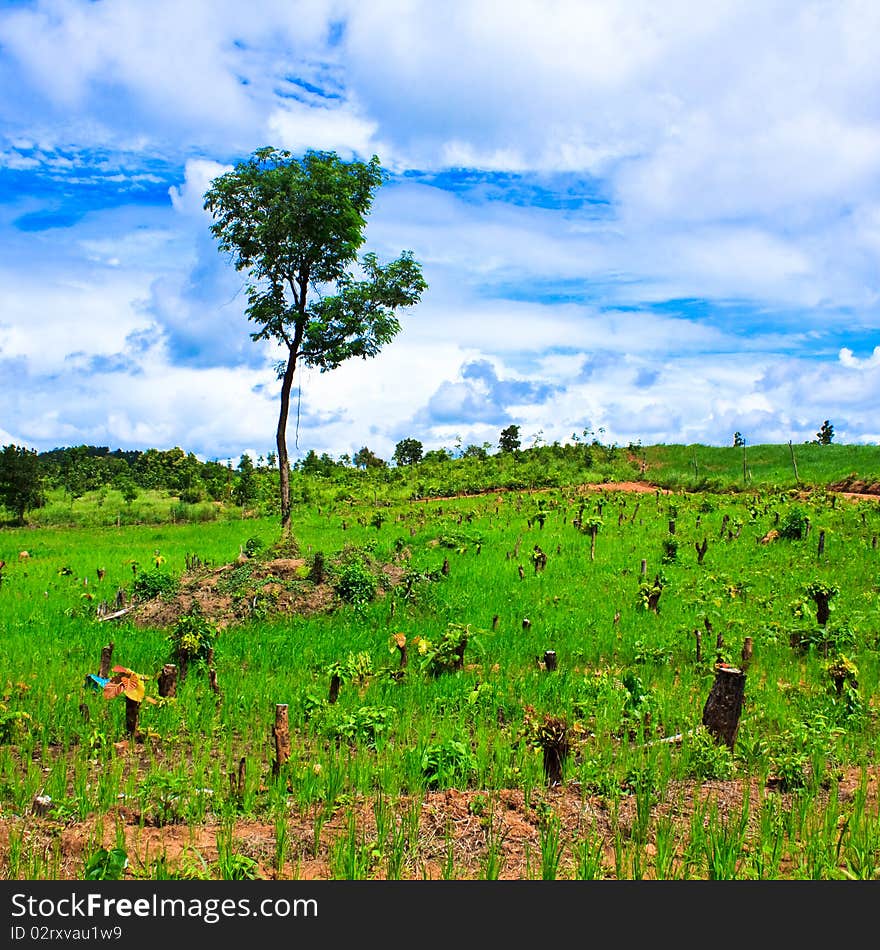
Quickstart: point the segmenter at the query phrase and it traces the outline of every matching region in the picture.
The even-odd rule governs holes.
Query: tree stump
[[[125,725],[126,733],[134,738],[137,734],[139,721],[140,702],[133,700],[126,696],[125,699],[126,704]]]
[[[338,698],[341,681],[339,675],[334,673],[331,677],[329,689],[328,700],[328,704],[335,704]]]
[[[114,647],[114,642],[109,643],[101,649],[101,656],[99,672],[99,676],[103,679],[109,678]]]
[[[275,747],[275,757],[273,763],[273,774],[276,778],[280,773],[282,767],[288,759],[290,754],[290,740],[288,710],[288,704],[276,704],[275,711],[275,721],[273,732]]]
[[[566,722],[560,717],[547,716],[539,731],[539,740],[543,753],[543,768],[546,785],[553,787],[562,784],[564,773],[564,766],[570,750],[570,743],[569,730]]]
[[[720,663],[716,668],[716,676],[703,710],[702,723],[716,740],[725,744],[733,751],[738,730],[744,695],[746,676],[741,669]]]
[[[544,654],[544,662],[546,670],[553,671],[557,669],[557,655],[555,651],[551,650],[547,650]]]
[[[164,665],[157,679],[157,685],[159,696],[171,698],[176,696],[177,676],[177,668],[175,664],[168,663]]]

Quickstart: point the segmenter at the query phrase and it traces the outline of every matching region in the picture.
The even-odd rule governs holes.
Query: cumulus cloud
[[[210,450],[214,439],[234,458],[274,432],[274,350],[252,344],[243,312],[242,278],[217,251],[202,200],[211,179],[260,145],[335,149],[346,158],[378,155],[393,176],[378,196],[368,226],[368,247],[387,258],[409,248],[423,264],[430,288],[400,335],[377,359],[298,376],[301,444],[335,455],[367,444],[388,458],[400,436],[497,442],[497,428],[510,420],[559,440],[589,425],[616,439],[728,441],[738,429],[751,441],[809,437],[830,417],[840,438],[870,438],[878,384],[880,314],[880,125],[876,47],[880,8],[852,0],[829,5],[741,0],[710,4],[572,0],[453,4],[269,0],[249,9],[232,0],[82,4],[42,0],[0,11],[0,82],[12,92],[0,105],[0,370],[17,388],[6,434],[41,442],[135,440]]]

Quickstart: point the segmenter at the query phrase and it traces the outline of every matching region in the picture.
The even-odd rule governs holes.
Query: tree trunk
[[[716,669],[716,677],[705,704],[702,717],[702,723],[718,742],[723,742],[733,752],[743,703],[746,675],[742,670],[731,666],[719,665]]]
[[[282,538],[286,539],[290,537],[291,527],[290,477],[286,435],[291,393],[298,352],[298,344],[289,348],[289,355],[282,381],[280,400],[279,420],[276,435],[280,481],[281,521],[281,530]]]

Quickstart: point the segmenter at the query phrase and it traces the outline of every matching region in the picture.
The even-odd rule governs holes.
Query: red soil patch
[[[558,820],[562,850],[557,877],[575,878],[580,842],[598,854],[601,878],[618,878],[615,856],[616,836],[633,845],[637,820],[635,795],[622,795],[614,815],[607,799],[586,794],[576,781],[552,788],[536,789],[526,798],[522,789],[504,789],[493,792],[453,789],[394,800],[390,818],[411,828],[400,872],[401,878],[437,880],[449,874],[468,881],[484,877],[487,860],[494,845],[500,880],[541,879],[541,824],[550,813]],[[152,879],[159,865],[167,872],[219,880],[218,845],[227,830],[213,818],[200,825],[150,823],[124,804],[99,820],[61,821],[32,814],[0,816],[0,854],[5,864],[10,852],[10,836],[21,837],[22,855],[56,855],[55,880],[81,880],[85,858],[98,847],[114,848],[121,831],[129,859],[126,878]],[[254,876],[265,879],[329,880],[339,876],[333,848],[345,847],[353,814],[359,841],[376,840],[375,801],[361,797],[322,815],[322,805],[304,812],[291,806],[285,816],[289,849],[279,868],[276,858],[277,829],[275,823],[241,817],[232,828],[232,851],[252,860]],[[660,823],[674,827],[675,851],[673,867],[682,869],[695,809],[714,804],[720,817],[735,819],[743,807],[744,780],[676,783],[653,808],[642,853],[642,872],[646,878],[656,877],[654,831]],[[760,839],[761,799],[778,795],[785,813],[793,806],[793,795],[751,781],[748,788],[751,816],[742,860]],[[853,801],[863,776],[860,769],[848,769],[838,784],[838,801],[844,806]],[[867,777],[865,814],[877,813],[879,767],[871,768]],[[798,847],[794,845],[779,859],[779,877],[797,876]],[[387,880],[388,855],[378,846],[367,877]],[[817,804],[830,797],[825,791]],[[846,868],[841,856],[841,878]]]

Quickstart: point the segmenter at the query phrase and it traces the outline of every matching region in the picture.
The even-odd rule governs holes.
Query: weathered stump
[[[331,677],[329,689],[328,700],[328,704],[335,704],[338,698],[341,681],[340,676],[334,673]]]
[[[103,679],[109,678],[114,647],[114,642],[109,643],[101,649],[101,656],[99,672],[99,676]]]
[[[570,739],[568,726],[562,718],[547,716],[539,731],[539,740],[543,754],[543,768],[546,785],[553,787],[562,784],[564,776],[564,766],[570,750]]]
[[[544,662],[546,670],[553,671],[557,669],[557,655],[555,651],[551,650],[547,650],[544,654]]]
[[[137,734],[139,721],[140,703],[126,696],[125,698],[126,706],[125,725],[126,733],[134,738]]]
[[[177,669],[175,664],[167,663],[163,667],[157,678],[157,685],[159,696],[162,697],[172,698],[176,696],[177,676]]]
[[[735,744],[743,702],[746,676],[741,669],[720,663],[716,668],[716,676],[703,710],[702,723],[718,742],[724,742],[732,752]]]

